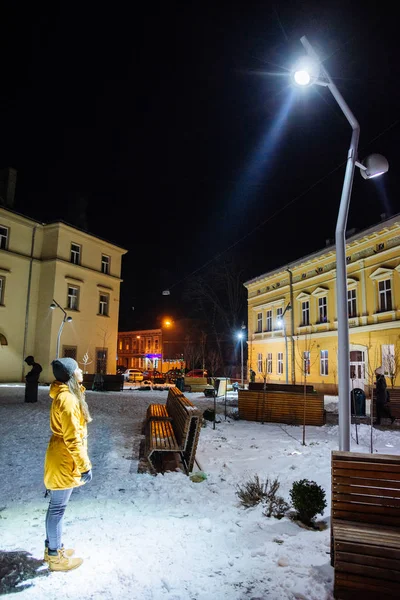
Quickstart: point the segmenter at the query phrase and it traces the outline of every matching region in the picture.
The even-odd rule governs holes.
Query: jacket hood
[[[62,392],[69,392],[69,388],[67,384],[57,381],[55,381],[51,384],[49,394],[52,399],[54,399]]]

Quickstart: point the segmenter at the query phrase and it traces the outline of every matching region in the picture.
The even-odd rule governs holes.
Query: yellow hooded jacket
[[[50,396],[53,400],[50,411],[50,427],[53,434],[50,439],[46,454],[44,468],[44,482],[46,489],[53,490],[74,488],[82,485],[81,474],[91,469],[91,463],[88,456],[87,447],[87,426],[80,407],[79,400],[70,391],[67,385],[58,381],[51,383]]]

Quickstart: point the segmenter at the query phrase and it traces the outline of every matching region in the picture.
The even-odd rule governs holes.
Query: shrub
[[[248,481],[242,487],[237,485],[237,494],[242,505],[246,508],[255,506],[261,502],[265,505],[264,515],[268,517],[272,516],[279,519],[283,517],[290,506],[282,497],[277,495],[280,484],[277,478],[271,482],[267,479],[263,485],[256,474],[253,479]]]
[[[293,483],[290,493],[291,501],[297,513],[297,518],[306,525],[312,525],[316,515],[318,514],[322,514],[327,505],[325,498],[325,492],[322,487],[312,481],[304,479]]]

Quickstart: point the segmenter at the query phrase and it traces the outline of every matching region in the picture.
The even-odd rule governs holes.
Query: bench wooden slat
[[[335,582],[334,586],[335,598],[364,598],[400,597],[400,457],[392,455],[371,455],[349,452],[332,452],[332,490],[331,551],[335,573]]]

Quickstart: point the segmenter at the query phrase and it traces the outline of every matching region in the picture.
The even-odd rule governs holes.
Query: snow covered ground
[[[18,598],[41,600],[77,599],[184,600],[271,600],[290,599],[327,600],[332,598],[333,570],[330,565],[330,451],[338,448],[338,426],[307,427],[307,446],[301,446],[302,432],[301,427],[240,421],[224,417],[224,407],[219,404],[218,424],[207,423],[201,432],[197,458],[208,479],[196,484],[180,471],[154,476],[137,473],[142,422],[149,402],[166,402],[167,391],[126,389],[122,392],[87,392],[93,420],[89,427],[89,453],[93,464],[94,478],[90,484],[73,492],[65,517],[64,542],[85,560],[75,572],[49,574],[42,562],[44,539],[44,518],[48,501],[44,498],[43,461],[50,433],[48,387],[40,387],[38,404],[24,404],[24,386],[2,384],[0,388],[0,594],[19,591]],[[328,526],[325,531],[312,531],[302,528],[287,518],[279,520],[263,516],[261,506],[246,510],[239,505],[235,487],[251,479],[255,473],[262,479],[278,477],[281,484],[280,493],[289,501],[289,491],[294,481],[305,478],[315,481],[325,489],[328,506],[322,518]],[[400,430],[390,428],[373,432],[375,451],[393,454],[400,453]],[[370,430],[367,425],[359,425],[359,447],[355,443],[354,425],[352,432],[352,450],[369,452]],[[200,408],[212,406],[213,400],[192,392],[186,395]],[[235,404],[236,394],[231,393],[228,404]],[[10,573],[7,563],[14,563],[14,571]]]

